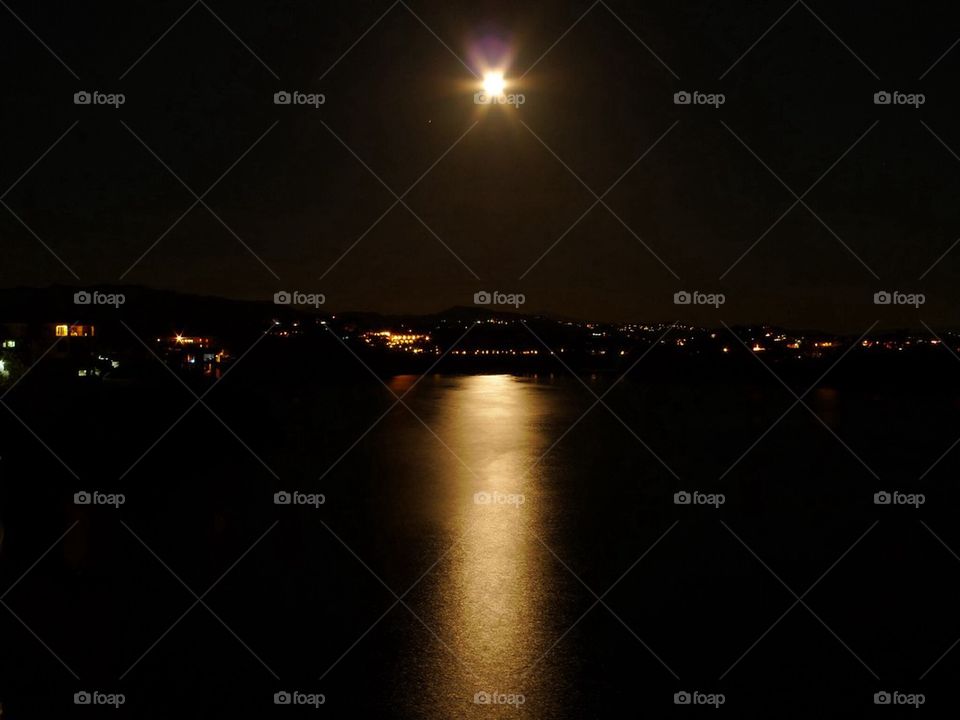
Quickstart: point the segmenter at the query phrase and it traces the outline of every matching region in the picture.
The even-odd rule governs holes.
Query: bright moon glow
[[[488,96],[495,97],[499,97],[504,94],[505,86],[505,81],[502,73],[496,72],[489,72],[484,75],[483,82],[484,91]]]

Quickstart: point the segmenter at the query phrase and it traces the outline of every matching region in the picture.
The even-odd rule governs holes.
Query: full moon
[[[505,86],[505,81],[502,73],[498,72],[488,72],[484,74],[483,83],[483,87],[486,94],[492,97],[499,97],[504,94]]]

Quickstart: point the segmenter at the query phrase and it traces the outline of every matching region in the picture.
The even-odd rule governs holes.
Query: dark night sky
[[[222,2],[198,3],[163,37],[191,2],[65,4],[4,0],[80,79],[76,79],[12,14],[0,6],[0,50],[4,75],[2,193],[76,120],[75,128],[2,199],[30,229],[0,207],[0,286],[141,284],[186,292],[265,300],[281,288],[326,293],[329,308],[423,313],[468,303],[479,288],[524,292],[528,310],[595,319],[759,322],[860,331],[879,318],[883,325],[956,324],[960,246],[918,280],[960,236],[960,162],[932,133],[960,154],[956,95],[960,45],[927,70],[960,36],[960,14],[947,3],[860,2],[795,4],[784,2],[632,2],[613,0],[591,7],[591,2],[410,2],[396,5],[331,71],[330,67],[391,6],[391,2]],[[527,96],[525,106],[478,109],[473,100],[472,77],[453,53],[471,63],[479,48],[506,47],[514,53],[507,78],[517,78],[569,30],[514,90]],[[271,125],[277,124],[203,199],[230,229],[199,204],[128,272],[137,260],[195,201],[191,194],[121,123],[126,123],[196,194],[203,194]],[[330,267],[396,200],[350,150],[400,195],[476,122],[471,130],[403,200],[461,261],[403,206],[397,206],[330,271]],[[734,136],[733,132],[799,196],[879,121],[803,200],[738,265],[720,277],[795,202],[791,193]],[[671,296],[679,289],[725,292],[729,302],[718,311],[674,307]],[[920,312],[873,306],[872,294],[881,289],[925,292],[928,300]],[[531,266],[596,200],[612,184],[676,121],[674,128],[603,200],[622,222],[599,204],[531,270]],[[74,106],[72,93],[82,89],[126,94],[122,109]],[[874,106],[873,93],[883,89],[926,94],[921,109]],[[274,106],[272,93],[282,89],[326,94],[322,108]],[[723,108],[675,106],[672,94],[683,89],[726,94]],[[679,281],[637,241],[631,229],[680,277]],[[31,229],[80,277],[79,281],[30,233]],[[734,68],[719,77],[769,29]],[[154,42],[156,46],[119,79]]]

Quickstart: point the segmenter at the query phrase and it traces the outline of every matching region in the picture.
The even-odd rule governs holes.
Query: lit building
[[[191,336],[179,333],[165,338],[157,337],[156,342],[160,347],[160,354],[167,362],[187,368],[194,367],[199,367],[205,370],[212,370],[214,366],[224,363],[229,356],[226,350],[219,347],[216,340],[208,336]]]
[[[54,327],[54,333],[56,337],[95,337],[95,328],[93,325],[73,324],[56,324]]]
[[[430,334],[425,334],[409,332],[395,332],[387,330],[366,332],[361,335],[362,339],[369,345],[375,347],[384,347],[388,349],[409,352],[416,354],[421,353],[428,349],[431,338]]]

